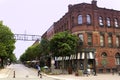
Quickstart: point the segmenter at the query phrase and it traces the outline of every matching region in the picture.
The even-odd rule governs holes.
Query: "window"
[[[104,35],[101,34],[100,37],[100,46],[103,47],[104,45]]]
[[[91,46],[92,44],[92,34],[88,34],[88,45]]]
[[[87,20],[87,24],[91,24],[91,16],[90,15],[86,15]]]
[[[108,37],[108,46],[111,47],[112,47],[112,36],[110,34]]]
[[[110,27],[111,26],[110,19],[111,18],[107,18],[107,26]]]
[[[119,47],[120,47],[119,38],[119,36],[116,36],[116,46]]]
[[[79,34],[80,45],[83,45],[83,39],[84,41],[83,37],[83,34]]]
[[[102,17],[99,17],[99,25],[102,26],[103,26],[103,21]]]
[[[101,54],[102,58],[106,58],[107,56],[108,55],[104,52]]]
[[[74,25],[74,17],[72,17],[72,28]]]
[[[120,65],[120,54],[118,53],[117,52],[115,56],[116,60],[116,65]]]
[[[79,15],[78,18],[78,24],[82,24],[82,15]]]
[[[114,23],[115,27],[118,27],[118,20],[116,19],[114,19]]]

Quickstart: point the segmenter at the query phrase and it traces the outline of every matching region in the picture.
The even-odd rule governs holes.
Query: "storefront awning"
[[[87,59],[95,59],[94,55],[95,54],[91,52],[87,53],[81,52],[83,53],[78,53],[78,57],[79,55],[78,59],[85,59],[85,54],[88,54],[86,55]]]
[[[87,59],[95,59],[94,53],[92,52],[87,53],[83,52],[82,53],[78,53],[77,59],[85,59],[85,54],[88,54],[86,55]],[[62,59],[62,57],[55,57],[55,61],[61,61]],[[71,55],[70,58],[70,60],[76,59],[76,55]],[[64,60],[69,60],[69,58],[70,57],[66,56],[65,55]]]

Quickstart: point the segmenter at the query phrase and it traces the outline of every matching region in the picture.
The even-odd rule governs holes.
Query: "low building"
[[[78,36],[80,40],[80,44],[81,48],[79,50],[78,56],[77,60],[79,61],[79,69],[85,68],[85,65],[87,65],[86,67],[97,71],[98,72],[110,72],[114,69],[116,71],[120,70],[120,11],[111,9],[103,8],[97,6],[97,2],[96,0],[92,0],[91,4],[87,3],[82,3],[68,6],[68,12],[58,21],[53,24],[52,28],[51,28],[42,36],[44,37],[48,36],[47,37],[49,40],[53,34],[55,34],[59,32],[65,31],[69,31],[73,34],[79,35]],[[71,55],[71,59],[74,60],[73,55]],[[56,61],[61,59],[57,57]],[[75,65],[74,63],[73,65]]]

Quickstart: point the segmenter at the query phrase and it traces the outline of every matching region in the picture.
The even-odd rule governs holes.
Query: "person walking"
[[[39,65],[37,63],[38,75],[38,77],[39,75],[41,79],[42,78],[41,69]]]
[[[120,77],[120,71],[119,69],[118,74]]]
[[[112,75],[114,75],[114,69],[112,69]]]

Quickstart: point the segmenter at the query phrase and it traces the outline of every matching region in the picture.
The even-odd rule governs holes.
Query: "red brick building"
[[[80,44],[82,47],[82,52],[80,48],[80,52],[78,54],[79,66],[80,70],[82,66],[86,64],[84,64],[85,58],[85,53],[89,53],[87,55],[87,61],[88,65],[87,67],[92,69],[95,68],[97,72],[111,72],[112,68],[113,69],[117,71],[120,70],[120,11],[115,10],[111,9],[102,8],[97,6],[97,2],[96,0],[92,0],[91,4],[87,3],[82,3],[68,6],[68,12],[58,21],[53,24],[50,28],[43,36],[49,39],[55,34],[59,32],[66,31],[68,30],[69,31],[74,34],[78,35],[80,39]]]

